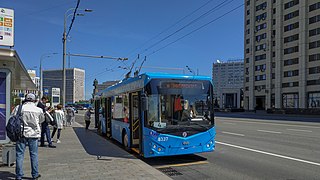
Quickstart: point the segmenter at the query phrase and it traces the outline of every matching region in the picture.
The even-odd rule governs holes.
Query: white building
[[[38,90],[40,87],[40,78],[36,76],[36,71],[34,70],[27,70],[27,71],[33,82],[36,86]]]
[[[242,103],[242,97],[241,99],[243,84],[244,68],[244,64],[243,60],[233,60],[231,61],[223,62],[217,61],[217,63],[213,63],[212,75],[214,90],[215,98],[216,98],[218,102],[219,108],[241,108],[242,106],[241,101]]]

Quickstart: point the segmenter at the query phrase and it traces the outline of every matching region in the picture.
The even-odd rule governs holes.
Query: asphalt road
[[[216,150],[213,152],[194,155],[144,159],[143,160],[154,167],[164,172],[173,179],[273,179],[304,179],[320,179],[320,122],[316,123],[318,117],[308,118],[302,117],[277,115],[273,116],[254,114],[250,115],[238,114],[217,114],[216,121],[216,129],[217,133],[216,140]],[[304,119],[310,122],[305,122],[297,121]]]

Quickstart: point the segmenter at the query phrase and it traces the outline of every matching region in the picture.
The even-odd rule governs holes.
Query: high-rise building
[[[38,90],[40,87],[40,78],[36,76],[36,71],[34,70],[27,70],[27,71],[33,82],[36,86]]]
[[[244,108],[247,110],[276,108],[276,109],[299,108],[303,109],[308,108],[320,108],[320,8],[320,4],[319,0],[245,0],[245,37],[244,41],[245,51],[245,61]]]
[[[85,70],[76,68],[71,68],[73,69],[66,69],[66,103],[71,103],[78,102],[85,99],[84,87],[85,81]],[[62,79],[62,70],[44,70],[43,73],[43,90],[48,89],[49,93],[48,92],[48,96],[51,96],[51,92],[52,88],[60,88],[61,95],[62,97],[62,84],[63,86]]]
[[[218,106],[220,108],[239,108],[243,105],[241,105],[242,97],[241,98],[243,85],[244,65],[243,60],[238,60],[236,61],[231,61],[223,62],[217,61],[217,63],[213,63],[212,76],[213,81],[214,97],[216,99],[215,106]]]

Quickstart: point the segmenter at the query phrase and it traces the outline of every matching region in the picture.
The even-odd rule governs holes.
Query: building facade
[[[66,69],[66,103],[73,103],[78,102],[85,99],[85,92],[84,94],[85,88],[84,86],[85,82],[85,70],[76,68],[71,68],[73,69]],[[62,90],[63,83],[62,80],[62,70],[44,70],[43,73],[43,86],[44,92],[43,90],[44,93],[47,88],[48,92],[47,96],[51,97],[51,92],[52,88],[61,88],[59,89]],[[62,91],[61,91],[61,95],[62,95]]]
[[[214,89],[215,99],[216,99],[215,106],[218,108],[241,108],[242,106],[241,101],[242,103],[243,74],[244,76],[244,65],[243,60],[238,60],[236,61],[221,62],[219,60],[217,63],[213,63],[212,76]]]
[[[39,91],[40,85],[40,78],[36,76],[36,71],[34,70],[27,70],[27,71],[33,82],[36,86]]]
[[[320,8],[320,4],[319,0],[245,0],[245,37],[244,41],[245,51],[245,71],[244,94],[244,108],[247,110],[275,108],[279,109],[298,108],[302,109],[313,108],[320,108]]]

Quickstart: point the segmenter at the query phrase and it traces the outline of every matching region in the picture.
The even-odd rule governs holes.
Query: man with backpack
[[[20,179],[24,176],[23,169],[24,154],[26,146],[28,145],[30,154],[31,166],[31,174],[33,179],[37,179],[41,176],[38,171],[38,139],[40,136],[41,130],[40,125],[44,120],[44,115],[42,109],[37,107],[35,103],[36,101],[36,96],[31,93],[26,95],[23,105],[16,106],[12,113],[13,116],[17,115],[19,110],[19,106],[22,106],[20,114],[21,114],[21,121],[22,119],[21,126],[23,127],[22,132],[22,137],[17,140],[16,145],[16,179]]]

